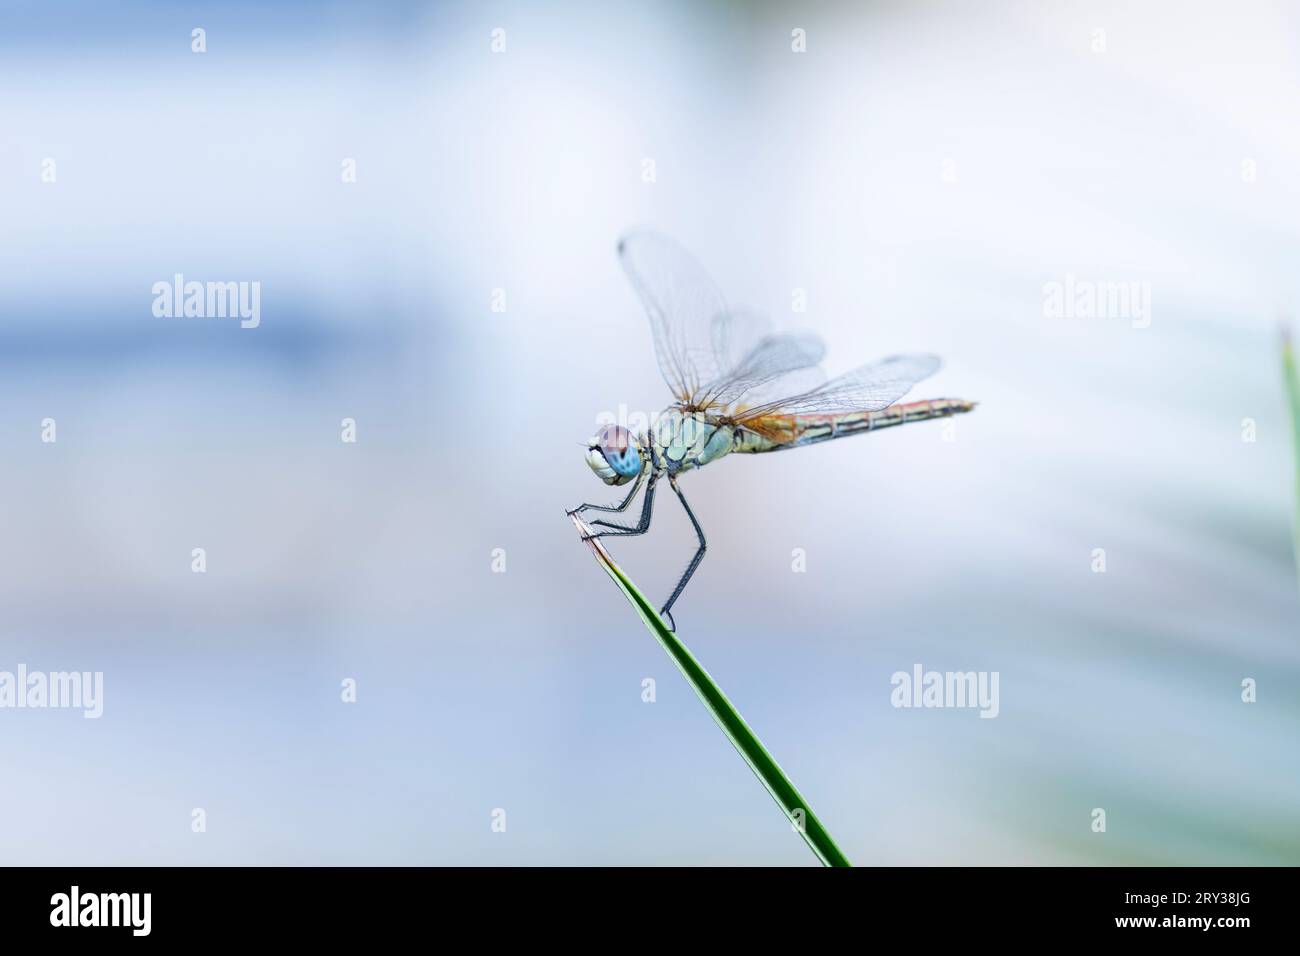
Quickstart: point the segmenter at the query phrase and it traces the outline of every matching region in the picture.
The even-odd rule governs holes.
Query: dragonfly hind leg
[[[667,617],[671,629],[675,632],[676,628],[671,612],[671,608],[702,561],[707,548],[707,541],[700,525],[689,505],[677,485],[675,479],[670,477],[670,485],[682,504],[691,522],[699,540],[699,547],[668,600],[660,611],[661,615]]]

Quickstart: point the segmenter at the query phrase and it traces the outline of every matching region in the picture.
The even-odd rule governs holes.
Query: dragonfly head
[[[586,461],[591,468],[607,485],[624,485],[635,478],[642,470],[643,458],[641,445],[633,433],[621,425],[607,425],[587,442]]]

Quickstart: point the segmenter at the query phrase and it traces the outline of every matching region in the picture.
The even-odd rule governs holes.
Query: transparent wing
[[[725,416],[734,421],[738,415],[748,414],[751,410],[764,406],[779,408],[783,400],[792,395],[801,395],[818,387],[827,380],[827,375],[819,364],[788,373],[775,379],[768,383],[754,387],[724,412]]]
[[[822,360],[826,349],[820,338],[810,333],[791,333],[763,336],[716,380],[708,384],[697,397],[700,403],[709,406],[735,406],[744,400],[752,404],[762,400],[761,395],[790,394],[797,390],[809,389],[825,378],[819,370],[813,372],[813,381],[806,375],[796,378],[793,373],[814,369]]]
[[[639,232],[623,236],[618,247],[620,260],[650,319],[655,352],[661,373],[678,401],[692,408],[705,385],[720,378],[727,368],[732,334],[732,323],[723,297],[707,274],[694,258],[674,241],[653,233]]]
[[[821,413],[877,411],[899,400],[918,382],[933,374],[941,365],[937,356],[925,354],[893,356],[859,368],[805,391],[780,399],[750,406],[733,414],[732,419],[741,425],[771,415],[791,415]]]
[[[719,373],[712,381],[722,380],[745,359],[751,351],[768,338],[771,331],[771,321],[766,315],[749,309],[728,308],[724,313],[713,316],[712,339],[716,367]]]
[[[676,242],[652,232],[635,232],[622,237],[618,247],[620,260],[649,317],[657,361],[664,378],[678,402],[689,409],[722,408],[783,408],[790,395],[811,396],[826,379],[819,366],[825,347],[817,336],[807,333],[770,334],[770,322],[759,313],[728,309],[723,297],[701,265]]]

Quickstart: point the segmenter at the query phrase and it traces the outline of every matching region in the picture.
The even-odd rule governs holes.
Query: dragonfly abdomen
[[[755,453],[801,446],[894,426],[972,411],[976,402],[957,399],[934,399],[907,403],[898,403],[877,411],[834,413],[795,414],[787,416],[776,416],[737,432],[734,451]]]
[[[870,431],[877,429],[963,413],[973,410],[977,403],[959,399],[935,399],[906,403],[897,403],[884,409],[859,415],[831,416],[837,420],[837,433],[829,437],[837,437],[841,434],[850,434],[864,429]],[[866,418],[865,424],[860,424],[853,419]]]

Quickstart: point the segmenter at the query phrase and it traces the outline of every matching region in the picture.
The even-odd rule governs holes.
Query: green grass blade
[[[637,611],[652,634],[668,654],[709,711],[718,725],[822,863],[829,866],[851,866],[850,862],[795,787],[719,687],[686,647],[669,628],[654,608],[618,566],[598,540],[587,541],[598,561]],[[575,515],[572,519],[583,535],[590,535],[593,530]]]
[[[1295,477],[1296,499],[1293,515],[1293,542],[1298,581],[1300,583],[1300,376],[1297,372],[1296,360],[1290,334],[1284,328],[1282,338],[1282,353],[1284,377],[1292,426],[1293,451],[1295,456]]]

